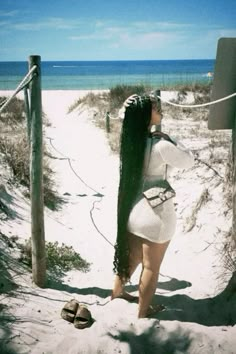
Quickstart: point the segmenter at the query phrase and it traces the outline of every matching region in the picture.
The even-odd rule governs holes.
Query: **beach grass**
[[[25,188],[24,193],[25,197],[30,197],[29,186],[30,188],[30,172],[29,168],[30,164],[30,157],[29,144],[27,135],[26,118],[24,110],[24,101],[14,97],[12,100],[0,116],[0,125],[1,131],[0,148],[1,158],[11,171],[11,182],[14,184],[19,184]],[[43,165],[44,202],[46,206],[52,210],[57,210],[63,202],[63,199],[58,194],[55,189],[53,177],[54,173],[50,166],[49,162],[46,156],[47,155],[46,148],[44,148]],[[0,103],[5,101],[7,97],[0,97]],[[43,124],[48,124],[46,118]]]
[[[116,85],[106,92],[95,93],[91,92],[82,97],[77,100],[69,107],[68,112],[79,110],[83,107],[94,110],[94,123],[101,128],[107,131],[106,117],[109,115],[109,132],[107,136],[112,151],[119,153],[119,144],[122,120],[119,117],[119,110],[122,106],[126,98],[133,94],[143,95],[152,91],[151,86],[141,84],[139,85]],[[176,98],[171,101],[181,103],[187,98],[188,93],[193,93],[194,103],[196,104],[208,102],[210,100],[211,88],[211,84],[204,84],[192,83],[182,85],[178,84],[171,87],[171,91],[176,92]],[[190,115],[192,119],[207,120],[209,111],[208,108],[202,108],[198,110],[198,114],[192,114],[192,109],[188,108],[183,108],[181,109],[162,103],[163,110],[165,115],[177,117],[174,119],[181,119]]]
[[[46,254],[47,260],[47,269],[49,273],[51,279],[59,280],[64,276],[66,272],[75,269],[87,273],[90,269],[90,264],[80,256],[80,254],[74,250],[74,248],[63,243],[60,246],[59,242],[47,242],[46,240],[45,247]],[[17,243],[17,245],[20,249],[21,252],[20,261],[32,267],[32,248],[31,237],[23,243]]]

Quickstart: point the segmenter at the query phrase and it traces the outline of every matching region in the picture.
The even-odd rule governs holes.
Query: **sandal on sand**
[[[74,299],[71,300],[65,304],[61,312],[61,316],[63,319],[72,323],[74,321],[75,315],[78,309],[79,305],[78,301],[77,301]]]
[[[88,307],[83,306],[79,306],[79,307],[75,316],[74,320],[74,324],[75,328],[82,329],[89,327],[90,327],[93,322],[92,317],[90,311],[86,308]]]

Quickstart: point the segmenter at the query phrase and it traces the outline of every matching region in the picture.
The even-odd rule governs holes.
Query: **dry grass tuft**
[[[189,232],[195,227],[197,219],[198,213],[201,209],[203,205],[205,205],[210,199],[209,189],[205,188],[200,196],[193,209],[191,214],[186,220],[185,232]]]
[[[233,235],[232,228],[231,228],[228,233],[225,234],[225,238],[224,239],[221,253],[223,262],[224,270],[225,270],[231,274],[235,272],[236,272],[236,240],[234,240]]]
[[[116,112],[116,110],[120,109],[126,98],[133,94],[136,94],[141,95],[151,91],[150,87],[143,85],[118,85],[110,89],[109,96],[109,110],[112,114]]]
[[[81,98],[80,98],[73,103],[68,109],[68,113],[70,113],[80,107],[78,106],[82,106],[86,105],[88,107],[96,108],[99,110],[104,111],[104,109],[107,110],[107,107],[108,93],[104,92],[96,94],[92,92],[89,92],[88,94]]]
[[[12,182],[16,184],[17,183],[26,187],[25,196],[29,197],[30,177],[29,167],[30,161],[30,156],[27,133],[24,110],[24,101],[14,98],[1,117],[0,153],[1,153],[3,162],[9,167],[12,175]],[[53,172],[46,158],[46,152],[43,159],[44,167],[43,171],[44,197],[45,205],[51,209],[54,210],[58,209],[63,201],[54,189]],[[4,101],[6,99],[1,97],[0,101]]]
[[[6,124],[10,124],[21,123],[25,118],[24,105],[24,101],[15,97],[11,101],[6,108],[3,113],[0,114],[0,121],[4,122]],[[5,97],[0,97],[0,106],[2,106],[2,104],[8,99]]]

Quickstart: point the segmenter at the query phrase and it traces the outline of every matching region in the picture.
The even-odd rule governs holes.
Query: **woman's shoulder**
[[[154,155],[158,153],[162,158],[166,162],[174,167],[184,168],[191,167],[194,163],[194,157],[190,150],[184,146],[181,142],[173,139],[174,143],[171,142],[166,140],[162,139],[154,146]]]
[[[154,144],[154,149],[157,150],[169,149],[173,149],[177,146],[174,143],[176,143],[176,141],[172,140],[175,142],[173,143],[164,139],[162,139],[160,140]]]

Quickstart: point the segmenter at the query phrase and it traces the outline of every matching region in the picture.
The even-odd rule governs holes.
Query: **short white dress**
[[[169,241],[173,237],[176,227],[176,214],[174,206],[174,197],[168,200],[159,206],[152,208],[142,194],[143,188],[142,187],[131,211],[128,222],[128,231],[131,233],[155,243],[163,243]],[[173,139],[177,145],[165,140],[155,140],[155,138],[148,138],[147,146],[145,156],[143,180],[143,187],[145,183],[145,190],[154,186],[156,181],[164,179],[166,167],[167,164],[167,177],[174,168],[184,169],[192,167],[194,163],[194,158],[192,153],[188,150],[179,142]]]

